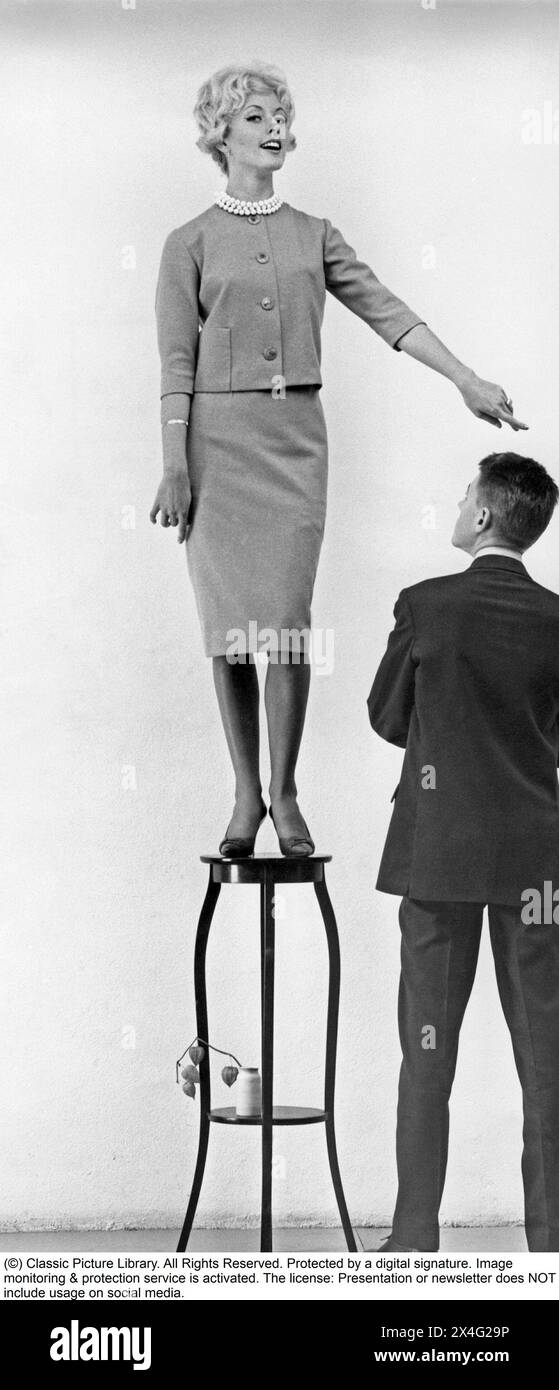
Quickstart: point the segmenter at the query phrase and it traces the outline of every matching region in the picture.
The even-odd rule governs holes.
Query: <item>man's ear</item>
[[[490,508],[484,505],[481,508],[476,519],[476,530],[481,533],[489,529],[492,523],[492,518]]]

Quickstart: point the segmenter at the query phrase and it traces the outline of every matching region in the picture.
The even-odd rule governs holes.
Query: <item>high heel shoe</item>
[[[305,828],[306,836],[295,835],[285,838],[280,835],[275,822],[271,805],[269,808],[269,813],[277,833],[281,853],[286,857],[308,857],[314,853],[315,849],[315,845],[305,821],[303,821]]]
[[[235,859],[250,857],[254,851],[256,836],[261,825],[267,814],[267,809],[263,802],[264,809],[261,813],[257,829],[254,836],[249,838],[229,837],[226,835],[219,845],[219,852],[224,858]]]

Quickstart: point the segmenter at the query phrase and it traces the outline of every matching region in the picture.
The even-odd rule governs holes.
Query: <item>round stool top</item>
[[[279,853],[272,854],[256,854],[239,859],[229,859],[218,854],[200,855],[201,862],[210,864],[214,881],[236,883],[250,883],[271,881],[296,882],[310,882],[322,879],[326,862],[331,862],[332,856],[328,854],[305,856],[284,856]]]

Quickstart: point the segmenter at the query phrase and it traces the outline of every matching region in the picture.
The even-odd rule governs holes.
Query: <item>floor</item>
[[[176,1250],[179,1236],[178,1229],[152,1230],[83,1231],[44,1231],[0,1234],[0,1251],[106,1252],[171,1252]],[[440,1252],[527,1252],[522,1226],[505,1227],[444,1228],[441,1235]],[[346,1250],[342,1228],[315,1228],[284,1228],[274,1230],[273,1247],[275,1252],[319,1251],[325,1252]],[[188,1245],[189,1252],[257,1252],[259,1248],[259,1230],[229,1229],[210,1230],[194,1229]],[[388,1229],[356,1227],[355,1232],[358,1248],[364,1251],[374,1251],[389,1233]]]

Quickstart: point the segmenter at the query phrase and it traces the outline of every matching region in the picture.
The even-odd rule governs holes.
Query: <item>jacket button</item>
[[[259,223],[261,219],[260,220],[260,215],[256,214],[250,214],[247,219],[250,224],[254,225]]]
[[[269,259],[269,255],[265,252],[259,252],[256,256],[257,261],[262,264],[268,263]]]
[[[263,355],[265,360],[270,361],[274,360],[277,356],[277,352],[275,348],[269,347],[264,350]]]
[[[261,307],[265,310],[272,310],[274,307],[274,301],[270,297],[266,296],[260,301]]]

